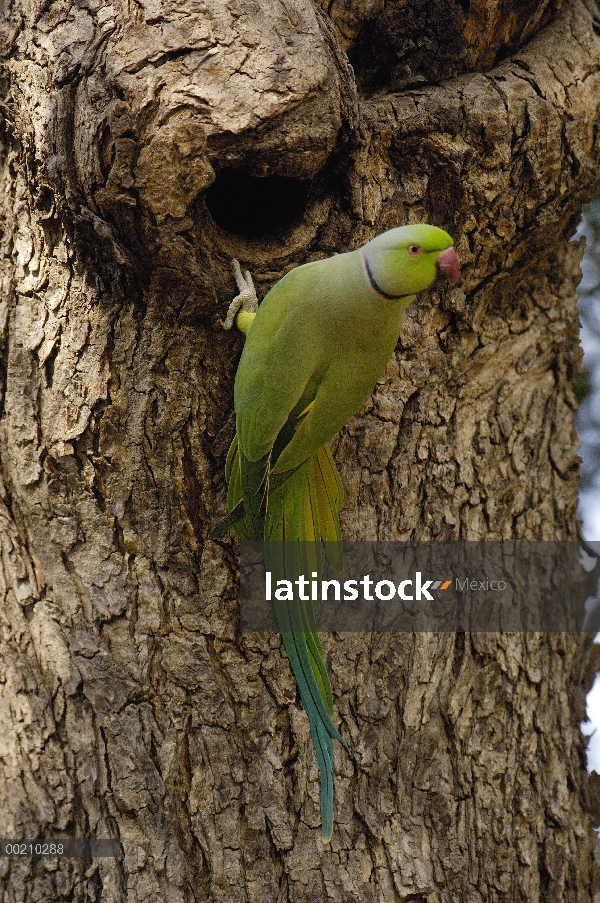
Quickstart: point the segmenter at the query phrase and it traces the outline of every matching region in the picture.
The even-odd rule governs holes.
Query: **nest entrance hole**
[[[223,230],[246,239],[266,239],[281,238],[301,221],[307,204],[307,183],[298,179],[276,175],[261,177],[253,176],[238,170],[227,168],[219,172],[214,182],[206,192],[206,205],[214,222]]]

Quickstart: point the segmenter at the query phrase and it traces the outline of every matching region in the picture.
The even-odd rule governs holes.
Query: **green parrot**
[[[321,541],[332,564],[342,570],[340,515],[344,491],[327,443],[344,426],[370,394],[394,351],[407,309],[417,293],[431,287],[440,276],[455,284],[460,266],[450,235],[440,228],[424,224],[399,227],[383,233],[360,249],[296,267],[280,280],[258,305],[249,272],[244,280],[236,260],[234,266],[240,291],[222,325],[229,329],[234,322],[247,336],[235,379],[236,433],[227,457],[228,515],[211,534],[216,538],[232,527],[243,540],[264,541],[266,567],[277,577],[321,571]],[[293,599],[294,621],[302,629],[282,630],[283,641],[309,721],[321,779],[322,841],[329,842],[333,827],[333,737],[349,748],[333,723],[333,700],[322,647],[315,627],[311,603]]]

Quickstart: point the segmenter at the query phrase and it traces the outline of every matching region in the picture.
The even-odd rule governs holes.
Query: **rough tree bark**
[[[594,806],[579,726],[594,665],[590,647],[573,635],[389,635],[325,637],[340,724],[356,758],[336,750],[336,829],[329,849],[320,844],[317,770],[308,728],[277,636],[238,633],[236,541],[206,538],[224,508],[223,460],[233,432],[232,383],[242,340],[217,325],[235,289],[229,259],[235,255],[253,272],[261,294],[294,265],[357,246],[384,229],[404,222],[431,221],[454,234],[464,270],[457,288],[431,292],[413,305],[395,357],[375,393],[333,445],[348,496],[342,520],[347,539],[575,539],[578,453],[571,382],[580,366],[576,294],[582,246],[570,242],[583,202],[597,189],[600,21],[592,0],[119,0],[4,0],[0,185],[0,313],[2,412],[0,423],[0,796],[5,837],[70,835],[120,838],[125,860],[0,861],[4,901],[414,901],[587,901],[600,899]]]

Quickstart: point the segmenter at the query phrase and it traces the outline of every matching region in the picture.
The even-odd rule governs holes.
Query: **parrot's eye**
[[[407,250],[409,255],[412,257],[419,257],[422,253],[422,249],[418,244],[414,244],[409,246],[408,246]]]

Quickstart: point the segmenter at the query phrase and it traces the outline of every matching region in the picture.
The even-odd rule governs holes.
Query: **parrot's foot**
[[[229,330],[234,324],[236,316],[240,310],[250,314],[255,314],[258,309],[258,301],[254,284],[251,275],[249,271],[242,273],[238,259],[232,259],[233,270],[237,285],[240,293],[233,299],[229,306],[225,320],[220,321],[223,328]]]

